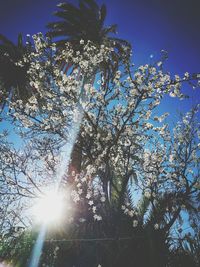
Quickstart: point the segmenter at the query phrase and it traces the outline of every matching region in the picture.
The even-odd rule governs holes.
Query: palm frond
[[[12,98],[18,98],[26,101],[28,97],[30,97],[31,92],[29,87],[27,87],[28,81],[27,68],[28,70],[28,63],[22,66],[15,64],[22,59],[27,52],[30,47],[26,45],[23,45],[23,38],[21,33],[18,36],[17,44],[15,44],[2,35],[0,35],[0,79],[2,90],[1,101],[0,99],[1,110],[4,108],[7,102],[7,98],[10,96]]]
[[[106,7],[104,4],[101,6],[99,20],[100,26],[102,29],[106,16],[107,12]]]

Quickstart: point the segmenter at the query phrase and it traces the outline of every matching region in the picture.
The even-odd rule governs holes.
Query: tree
[[[102,62],[101,67],[104,71],[107,70],[107,75],[113,75],[116,70],[118,69],[118,65],[122,59],[122,54],[124,54],[124,47],[130,51],[130,44],[125,40],[119,39],[111,36],[111,34],[116,34],[117,25],[112,25],[104,28],[104,24],[106,16],[106,6],[102,5],[100,8],[94,0],[79,0],[79,7],[67,2],[59,4],[58,6],[60,10],[53,13],[62,20],[50,23],[47,25],[50,30],[47,35],[54,38],[60,37],[57,40],[57,46],[60,48],[64,48],[67,43],[71,43],[75,52],[79,50],[80,54],[82,50],[82,46],[79,41],[87,43],[89,41],[99,47],[103,45],[110,46],[113,50],[110,54],[110,58],[109,62]],[[94,70],[95,75],[97,70]],[[65,39],[61,38],[65,37]]]
[[[164,114],[159,117],[153,115],[165,94],[173,96],[183,97],[180,89],[182,81],[186,82],[192,77],[182,78],[176,76],[175,80],[164,72],[163,61],[156,62],[154,66],[148,65],[141,66],[137,69],[132,69],[128,60],[125,68],[116,72],[114,77],[105,88],[102,75],[100,82],[93,86],[89,83],[85,88],[87,99],[82,103],[84,110],[79,136],[82,143],[83,154],[81,168],[81,172],[73,174],[74,182],[72,188],[68,182],[68,177],[64,176],[61,182],[60,189],[64,194],[65,203],[70,206],[71,210],[66,207],[66,215],[63,219],[63,225],[59,227],[59,231],[49,231],[47,238],[54,240],[53,245],[46,240],[42,261],[52,263],[56,266],[72,265],[83,266],[120,266],[124,263],[130,267],[135,263],[145,266],[165,266],[169,263],[170,251],[170,244],[176,240],[173,231],[180,228],[183,213],[197,212],[196,201],[198,194],[199,165],[198,152],[199,125],[195,123],[196,108],[187,114],[174,130],[174,134],[170,133],[170,129],[164,121],[168,114]],[[27,102],[26,106],[22,106],[20,100],[10,103],[10,111],[15,119],[14,123],[25,140],[32,140],[19,152],[7,147],[1,160],[4,171],[2,176],[9,191],[18,195],[23,206],[23,199],[29,196],[39,196],[50,184],[54,184],[55,170],[64,141],[71,138],[68,134],[68,128],[74,120],[74,111],[80,91],[80,81],[76,79],[76,69],[69,75],[60,72],[60,64],[55,62],[70,59],[73,64],[77,64],[83,74],[90,73],[109,57],[110,48],[104,47],[100,49],[89,42],[82,45],[83,54],[75,56],[73,49],[70,45],[63,49],[61,54],[54,53],[54,44],[50,46],[40,34],[34,37],[36,47],[31,59],[32,63],[29,72],[32,78],[31,85],[36,89],[36,93]],[[20,245],[14,257],[23,259],[20,253],[22,249]],[[89,238],[96,239],[87,243],[81,241]],[[42,106],[37,103],[37,95],[42,102]],[[24,217],[24,208],[19,214]],[[14,235],[10,240],[17,240]],[[32,205],[29,200],[26,205]],[[96,61],[92,60],[96,54]],[[24,191],[28,193],[23,197]],[[137,201],[136,192],[139,196]]]
[[[34,206],[52,187],[57,189],[56,193],[61,195],[64,207],[63,216],[58,224],[50,225],[46,234],[40,265],[95,267],[99,265],[105,267],[116,266],[173,267],[186,261],[197,266],[199,249],[197,243],[184,236],[184,226],[195,228],[198,218],[199,180],[199,143],[200,131],[197,119],[198,106],[183,116],[172,131],[166,121],[168,113],[155,117],[162,99],[167,95],[184,99],[181,89],[182,84],[198,80],[198,75],[171,76],[165,70],[164,64],[166,53],[162,55],[161,60],[150,65],[143,65],[137,68],[130,62],[129,54],[118,52],[119,57],[113,58],[116,51],[113,42],[103,35],[107,32],[102,30],[105,13],[105,7],[98,8],[94,1],[79,1],[79,8],[69,4],[61,4],[62,11],[56,14],[66,19],[67,23],[53,23],[57,33],[51,33],[57,36],[64,32],[70,39],[63,47],[63,42],[52,43],[40,33],[33,36],[34,48],[19,60],[23,69],[29,61],[28,70],[30,88],[34,88],[34,92],[24,103],[20,95],[9,102],[9,113],[14,119],[11,124],[22,139],[23,145],[19,150],[8,141],[6,132],[0,135],[0,170],[0,199],[2,203],[0,222],[1,229],[0,250],[1,256],[11,260],[14,265],[25,266],[29,261],[32,248],[36,239],[35,230]],[[79,171],[71,171],[72,184],[66,172],[69,158],[68,148],[73,146],[74,137],[71,130],[72,125],[77,125],[78,139],[82,154]],[[70,63],[71,69],[67,71],[61,71],[61,62]],[[88,24],[94,21],[94,30],[88,30]],[[97,81],[92,84],[91,79],[95,74]],[[62,25],[69,27],[58,31]],[[81,99],[80,94],[84,91],[85,97]],[[34,228],[33,233],[29,231],[30,227]],[[75,28],[73,20],[78,23]],[[105,69],[101,66],[112,66]],[[81,108],[81,118],[78,113]]]
[[[27,71],[29,67],[29,62],[27,57],[27,61],[22,66],[21,62],[26,55],[31,51],[31,45],[28,41],[24,46],[23,41],[22,34],[18,34],[18,41],[16,45],[9,40],[4,36],[0,34],[0,79],[1,89],[0,94],[1,92],[1,97],[0,103],[2,111],[3,110],[10,97],[11,102],[13,100],[20,99],[26,101],[31,95],[31,88],[28,82],[28,78]]]

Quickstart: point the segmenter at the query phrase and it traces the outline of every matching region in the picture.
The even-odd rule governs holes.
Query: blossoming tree
[[[198,85],[198,75],[171,76],[164,68],[167,53],[163,52],[160,60],[150,65],[144,65],[137,68],[132,63],[127,45],[121,46],[120,63],[110,77],[100,66],[109,64],[113,54],[113,46],[109,44],[98,45],[91,41],[80,40],[77,51],[70,42],[59,48],[41,34],[33,35],[34,44],[31,51],[14,64],[18,66],[28,65],[27,75],[32,94],[24,103],[22,99],[7,98],[8,108],[1,113],[2,121],[9,120],[22,145],[19,149],[7,139],[8,133],[4,131],[0,136],[1,165],[0,180],[0,199],[4,204],[1,208],[1,251],[4,256],[20,262],[21,266],[25,266],[30,258],[32,239],[27,237],[30,228],[35,225],[32,208],[37,200],[49,189],[56,186],[64,204],[64,209],[59,224],[48,230],[41,260],[41,264],[57,266],[132,266],[136,263],[142,266],[174,266],[173,254],[169,248],[178,248],[178,241],[186,238],[183,228],[192,226],[198,233],[199,165],[199,145],[200,131],[197,119],[199,106],[195,107],[181,118],[172,131],[167,122],[168,113],[157,116],[158,107],[166,95],[184,99],[184,95],[181,91],[182,84],[189,82]],[[63,166],[61,156],[65,156],[63,147],[67,148],[72,140],[74,140],[72,128],[76,126],[76,147],[80,148],[78,156],[78,169],[68,171],[70,162]],[[60,67],[63,62],[71,63],[66,72]],[[58,180],[57,169],[64,168]],[[191,259],[190,266],[195,266],[195,261]],[[86,77],[83,84],[81,77]],[[95,75],[94,82],[90,77]],[[83,91],[85,97],[80,97]],[[146,252],[146,257],[141,256]]]

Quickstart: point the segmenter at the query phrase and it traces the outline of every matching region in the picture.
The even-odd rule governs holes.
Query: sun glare
[[[52,192],[54,191],[47,193],[37,201],[36,205],[35,205],[33,213],[35,218],[38,223],[49,224],[58,222],[62,219],[63,209],[63,197],[56,192]]]

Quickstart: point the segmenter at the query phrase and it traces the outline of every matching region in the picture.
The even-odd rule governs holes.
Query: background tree
[[[9,100],[15,99],[20,99],[26,101],[31,95],[31,88],[28,82],[28,78],[27,71],[30,65],[27,57],[27,61],[22,66],[21,61],[31,50],[31,44],[27,41],[25,45],[23,43],[23,39],[22,34],[18,34],[18,40],[17,45],[13,43],[4,36],[0,34],[0,81],[1,87],[0,96],[1,100],[0,101],[1,109],[3,109],[6,104]]]
[[[103,78],[108,78],[118,69],[118,65],[121,61],[124,53],[124,48],[130,51],[130,44],[125,40],[119,39],[111,35],[116,34],[116,30],[117,26],[113,25],[106,27],[104,26],[106,15],[106,6],[103,4],[100,8],[94,0],[80,0],[78,7],[68,2],[62,3],[58,5],[59,10],[54,13],[60,20],[56,22],[50,22],[47,26],[50,30],[47,35],[52,38],[56,38],[56,43],[58,48],[65,48],[66,43],[70,43],[73,47],[73,51],[81,53],[82,47],[80,41],[86,43],[89,41],[96,45],[98,47],[105,45],[113,48],[113,50],[110,54],[110,60],[106,62],[102,62],[100,66],[101,70],[107,71],[107,75]],[[95,75],[97,70],[94,70]]]

